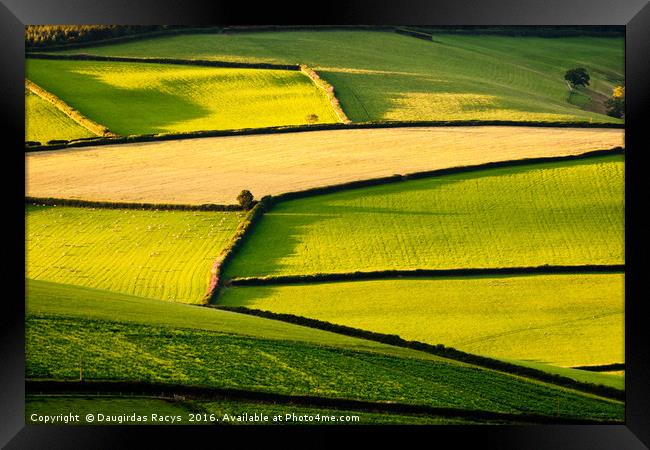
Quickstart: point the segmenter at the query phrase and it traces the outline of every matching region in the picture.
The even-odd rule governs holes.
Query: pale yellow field
[[[206,138],[92,147],[66,150],[28,153],[26,157],[26,196],[133,202],[180,203],[235,203],[236,196],[243,189],[249,189],[255,197],[378,177],[451,167],[533,157],[578,154],[592,150],[624,146],[624,129],[539,128],[531,127],[487,127],[448,127],[340,130],[279,134]]]

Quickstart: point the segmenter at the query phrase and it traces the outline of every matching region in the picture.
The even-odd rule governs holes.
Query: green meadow
[[[26,76],[40,86],[56,95],[89,118],[109,128],[112,132],[123,135],[178,132],[220,129],[232,129],[286,125],[298,125],[308,123],[308,116],[315,114],[319,123],[338,122],[326,95],[316,87],[308,77],[297,71],[221,68],[141,63],[48,60],[28,59],[26,63]]]
[[[190,305],[183,305],[27,279],[26,376],[33,379],[77,380],[82,369],[84,379],[153,382],[232,388],[289,394],[385,401],[507,412],[535,412],[554,415],[559,401],[562,415],[573,416],[621,418],[622,404],[555,386],[472,366],[421,352],[272,320]]]
[[[225,290],[218,303],[228,306],[239,306],[305,317],[385,334],[396,334],[405,339],[453,347],[467,352],[491,357],[533,361],[545,364],[569,367],[612,364],[624,361],[624,274],[564,274],[557,275],[398,279],[367,281],[317,283],[278,286],[232,287]]]
[[[78,380],[82,369],[85,380],[123,380],[233,388],[296,395],[307,395],[377,401],[393,401],[434,406],[517,413],[536,413],[569,417],[605,418],[622,420],[624,404],[518,377],[455,363],[398,357],[369,352],[361,352],[317,346],[296,342],[258,339],[207,331],[74,318],[28,315],[26,321],[26,377],[34,379]]]
[[[232,237],[243,212],[219,212],[98,209],[68,207],[26,206],[26,277],[36,279],[89,287],[136,295],[186,303],[199,303],[207,291],[213,262]]]
[[[25,141],[35,141],[44,144],[51,140],[67,140],[90,137],[96,136],[91,132],[77,123],[60,111],[49,102],[26,90],[25,95]]]
[[[588,159],[468,172],[345,191],[279,203],[265,215],[226,269],[226,276],[233,277],[419,269],[484,268],[552,265],[618,264],[624,263],[624,157],[614,155]]]
[[[386,120],[519,120],[621,122],[596,111],[602,112],[602,96],[610,97],[613,87],[624,79],[624,39],[591,37],[551,38],[527,37],[436,35],[431,42],[390,32],[360,31],[281,31],[281,32],[179,35],[104,46],[84,48],[83,53],[112,56],[185,58],[244,62],[307,63],[334,86],[345,112],[353,121]],[[571,94],[563,78],[565,71],[575,67],[586,67],[593,79],[588,89]],[[70,50],[63,53],[78,53],[82,50]]]

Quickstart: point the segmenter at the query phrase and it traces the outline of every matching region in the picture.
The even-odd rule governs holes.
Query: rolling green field
[[[162,301],[95,289],[36,280],[26,280],[26,312],[31,315],[54,317],[70,317],[88,320],[115,321],[138,324],[224,333],[268,340],[280,340],[301,342],[313,345],[340,348],[348,350],[379,353],[396,357],[421,359],[431,361],[445,361],[445,359],[426,353],[343,335],[303,326],[215,309]],[[621,378],[588,371],[560,368],[543,364],[518,361],[513,362],[517,364],[531,365],[540,370],[553,373],[557,373],[581,382],[606,385],[620,389],[624,387]]]
[[[28,91],[25,92],[25,141],[35,141],[44,144],[51,140],[58,140],[63,139],[68,140],[95,136],[94,134],[68,117],[47,101]]]
[[[273,126],[280,125],[296,125],[308,123],[307,115],[317,114],[319,123],[338,122],[335,114],[324,93],[319,90],[308,77],[296,71],[237,69],[138,63],[45,60],[26,60],[26,77],[53,93],[91,119],[108,127],[112,132],[123,135]]]
[[[425,269],[600,264],[623,264],[624,243],[624,159],[614,155],[575,161],[548,163],[456,174],[352,190],[279,203],[265,215],[226,269],[227,277],[353,272],[395,269]]]
[[[169,302],[77,286],[27,279],[26,284],[26,312],[31,315],[35,315],[78,318],[85,320],[116,321],[127,323],[232,334],[268,340],[280,340],[301,342],[321,346],[326,346],[358,351],[367,351],[403,357],[431,360],[441,360],[434,355],[362,339],[355,338],[307,327],[210,308]]]
[[[206,331],[84,319],[31,315],[26,318],[26,378],[78,380],[81,364],[85,380],[125,380],[234,388],[297,395],[306,395],[379,401],[394,401],[435,406],[517,413],[530,412],[568,417],[608,418],[622,420],[624,404],[553,386],[457,363],[397,357],[375,353],[321,347],[297,342],[257,339]]]
[[[571,367],[587,365],[602,365],[624,361],[624,274],[587,274],[583,275],[554,275],[384,280],[291,285],[228,288],[219,299],[219,303],[228,306],[239,306],[301,316],[386,334],[396,334],[405,339],[449,346],[471,353],[497,358],[531,360],[547,364]]]
[[[199,303],[207,290],[212,264],[222,249],[230,240],[243,213],[99,209],[64,207],[26,206],[26,277],[36,279],[103,289],[112,291],[186,303]]]
[[[624,79],[624,39],[589,37],[553,38],[486,36],[435,35],[433,43],[390,32],[356,31],[285,31],[250,33],[181,35],[66,51],[65,53],[87,53],[112,56],[188,58],[246,62],[304,63],[314,68],[335,87],[343,109],[352,121],[385,120],[428,120],[485,119],[518,120],[619,122],[620,120],[586,110],[590,103],[584,99],[577,106],[569,102],[569,91],[562,77],[567,69],[585,66],[591,75],[594,98],[611,95],[612,88]]]

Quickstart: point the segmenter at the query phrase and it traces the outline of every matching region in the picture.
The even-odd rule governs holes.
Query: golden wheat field
[[[236,196],[243,189],[249,189],[255,197],[384,176],[491,162],[534,157],[578,154],[593,150],[623,146],[624,129],[605,129],[486,126],[482,127],[434,127],[336,130],[281,134],[221,137],[90,147],[56,151],[35,152],[26,154],[26,196],[131,202],[177,203],[195,204],[208,203],[235,203]]]

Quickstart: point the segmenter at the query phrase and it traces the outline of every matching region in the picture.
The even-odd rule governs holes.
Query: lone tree
[[[590,77],[586,69],[584,68],[575,68],[567,71],[564,77],[573,87],[581,86],[585,86],[589,85]]]
[[[607,115],[618,118],[622,118],[625,112],[625,90],[624,86],[616,86],[613,90],[611,98],[605,101],[605,105],[607,108]]]
[[[248,210],[252,207],[254,198],[252,194],[249,190],[242,190],[240,194],[237,196],[237,200],[239,204],[243,209]]]

